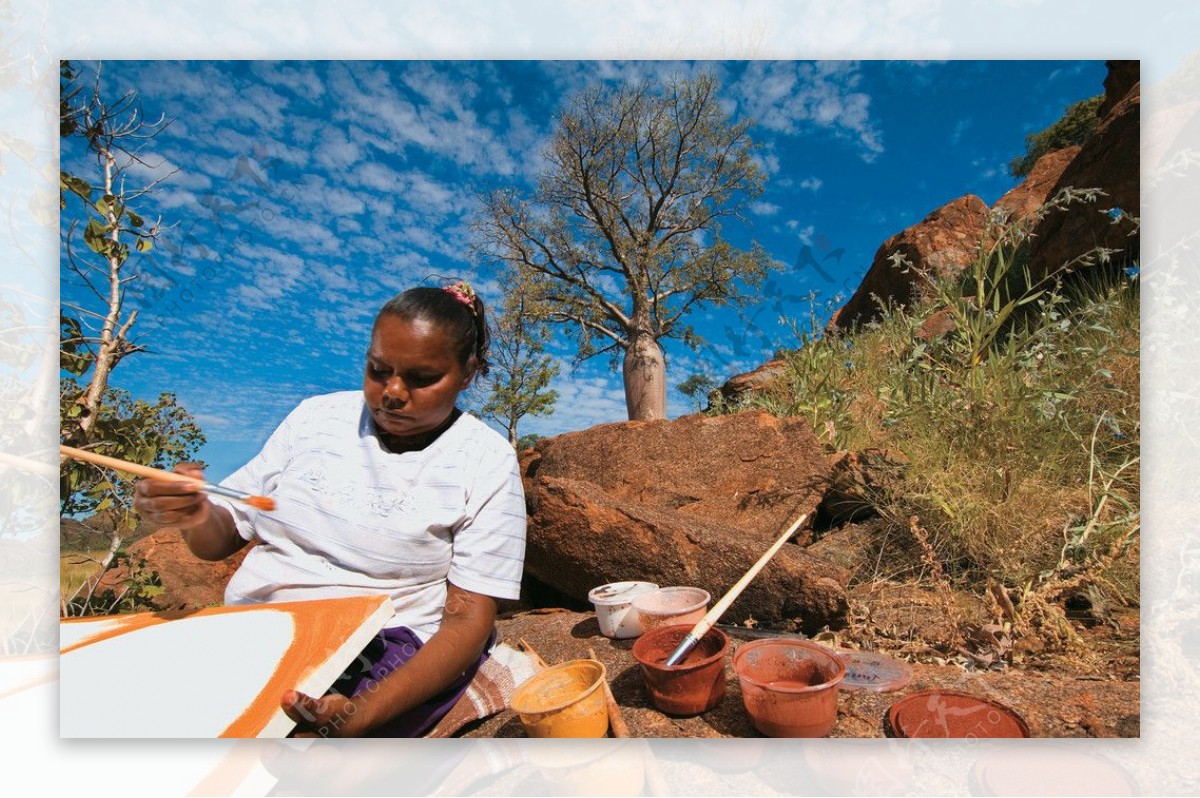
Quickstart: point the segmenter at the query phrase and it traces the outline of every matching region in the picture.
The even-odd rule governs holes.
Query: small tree
[[[96,162],[96,173],[87,180],[64,171],[60,172],[60,208],[65,212],[78,201],[82,218],[73,219],[63,233],[67,269],[79,278],[98,300],[96,309],[64,305],[60,340],[62,356],[72,374],[82,376],[90,367],[91,373],[75,401],[79,407],[62,430],[64,438],[77,447],[86,445],[99,416],[111,373],[124,357],[146,348],[132,339],[131,334],[138,312],[125,307],[126,285],[138,276],[129,272],[130,254],[150,251],[160,224],[149,225],[132,207],[155,188],[165,177],[138,188],[131,187],[127,172],[135,164],[146,165],[139,154],[144,146],[170,123],[161,118],[155,122],[145,121],[137,93],[131,90],[112,103],[101,94],[101,70],[98,66],[90,93],[77,84],[78,72],[68,61],[60,62],[60,132],[64,139],[82,138]]]
[[[739,251],[721,237],[719,221],[738,214],[745,203],[761,192],[764,177],[754,160],[747,122],[732,123],[720,108],[715,77],[702,74],[694,79],[671,78],[660,89],[649,82],[610,90],[597,86],[581,93],[560,116],[548,152],[549,165],[532,197],[511,189],[492,193],[478,228],[482,249],[490,256],[515,267],[529,285],[531,305],[542,319],[571,325],[578,335],[580,360],[604,352],[624,352],[623,375],[627,409],[630,420],[666,417],[665,357],[659,340],[674,336],[693,346],[699,341],[682,319],[696,304],[741,302],[740,286],[755,286],[768,270],[769,258],[757,245]]]
[[[708,397],[717,386],[715,382],[709,375],[697,373],[691,376],[677,386],[678,390],[693,401],[697,410],[703,409]]]
[[[1027,176],[1041,157],[1049,152],[1070,146],[1083,144],[1092,136],[1099,122],[1097,112],[1105,96],[1100,94],[1073,104],[1066,109],[1062,117],[1044,130],[1027,135],[1025,141],[1026,153],[1015,158],[1009,163],[1009,170],[1013,177],[1022,178]]]
[[[543,350],[547,335],[546,329],[531,317],[527,303],[526,293],[519,281],[516,288],[506,296],[502,311],[497,320],[492,345],[492,387],[481,413],[504,426],[510,443],[518,447],[517,424],[526,415],[550,415],[558,396],[557,392],[547,387],[559,371],[558,365]]]

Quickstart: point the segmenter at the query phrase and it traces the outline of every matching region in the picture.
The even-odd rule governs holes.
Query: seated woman
[[[256,540],[226,589],[226,604],[293,601],[370,594],[389,595],[396,614],[327,695],[318,699],[291,690],[281,697],[282,708],[297,724],[296,734],[330,736],[418,736],[429,730],[463,694],[494,640],[495,600],[518,598],[525,546],[525,502],[515,453],[504,437],[455,406],[458,397],[476,375],[486,374],[488,338],[484,304],[462,281],[448,288],[413,288],[390,300],[376,316],[367,354],[363,390],[320,395],[302,402],[271,436],[259,454],[221,484],[276,499],[277,510],[268,513],[198,492],[189,484],[144,479],[137,484],[135,506],[148,521],[179,527],[191,551],[205,560],[223,559]],[[179,465],[177,471],[200,476],[195,466]]]

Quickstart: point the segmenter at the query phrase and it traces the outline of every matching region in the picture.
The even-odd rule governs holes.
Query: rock
[[[917,339],[923,341],[930,341],[943,338],[958,328],[949,308],[943,308],[936,311],[924,320],[915,333]]]
[[[818,509],[818,525],[822,528],[827,528],[877,515],[875,504],[878,496],[886,494],[890,485],[894,485],[906,462],[900,453],[879,449],[868,449],[860,452],[840,452],[832,458],[830,485]]]
[[[249,545],[225,560],[213,562],[199,559],[189,550],[178,529],[165,527],[139,540],[128,548],[131,561],[145,560],[145,570],[156,572],[161,582],[162,592],[153,598],[154,607],[161,610],[195,609],[222,604],[225,586],[249,550]],[[102,582],[102,587],[123,583],[130,578],[129,570],[123,565],[112,570]]]
[[[779,419],[759,410],[722,417],[687,416],[676,420],[608,424],[538,442],[535,455],[522,459],[530,516],[526,569],[537,580],[579,600],[592,588],[605,582],[635,579],[666,585],[692,585],[708,590],[714,601],[726,592],[801,512],[814,514],[829,481],[829,466],[822,448],[804,419]],[[761,623],[814,630],[844,621],[846,571],[807,555],[800,547],[789,545],[780,551],[726,614],[732,623],[752,616]]]
[[[1110,62],[1110,73],[1105,86],[1116,91],[1129,84],[1121,96],[1109,93],[1102,108],[1107,109],[1096,131],[1066,168],[1050,192],[1051,198],[1063,188],[1100,189],[1106,194],[1094,204],[1073,203],[1064,210],[1050,212],[1034,227],[1029,259],[1030,274],[1037,279],[1053,273],[1098,246],[1114,249],[1127,254],[1137,253],[1138,240],[1133,223],[1126,217],[1113,222],[1105,211],[1113,207],[1135,217],[1140,216],[1140,85],[1135,78],[1131,84],[1128,62]]]
[[[1134,60],[1106,60],[1107,73],[1104,81],[1105,97],[1097,111],[1097,116],[1102,120],[1113,111],[1120,99],[1128,95],[1131,91],[1140,81],[1140,61]]]
[[[1025,180],[1002,196],[993,206],[993,210],[1001,209],[1006,210],[1010,219],[1018,220],[1041,207],[1045,203],[1067,167],[1080,151],[1080,146],[1071,146],[1046,153],[1036,163]]]
[[[956,276],[973,261],[987,226],[990,210],[978,196],[965,195],[935,210],[920,222],[887,239],[878,249],[871,266],[853,296],[833,317],[826,329],[832,333],[870,322],[880,316],[880,302],[886,303],[890,300],[906,306],[921,296],[919,271],[926,270],[941,276]],[[897,253],[908,260],[912,267],[898,267],[892,260]]]
[[[786,369],[784,360],[776,359],[767,362],[752,371],[736,375],[727,380],[719,389],[721,397],[727,402],[735,402],[749,394],[759,393],[771,386]]]

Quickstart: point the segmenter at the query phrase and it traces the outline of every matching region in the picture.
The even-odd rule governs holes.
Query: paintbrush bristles
[[[276,506],[276,502],[272,499],[268,497],[253,495],[247,497],[243,500],[245,504],[260,510],[269,512],[275,510]]]

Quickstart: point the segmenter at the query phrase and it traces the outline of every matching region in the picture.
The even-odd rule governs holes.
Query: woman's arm
[[[143,519],[155,524],[179,527],[188,546],[197,557],[207,560],[222,560],[244,547],[247,541],[238,534],[231,514],[225,508],[215,505],[193,484],[165,480],[143,479],[136,482],[134,505]],[[203,480],[203,470],[192,464],[178,464],[174,471]]]
[[[284,694],[281,704],[288,716],[297,722],[297,736],[350,737],[363,735],[443,691],[478,659],[493,629],[497,605],[493,598],[466,590],[449,583],[446,603],[439,629],[408,662],[379,681],[377,689],[363,691],[353,698],[331,695],[317,699],[292,690]]]

